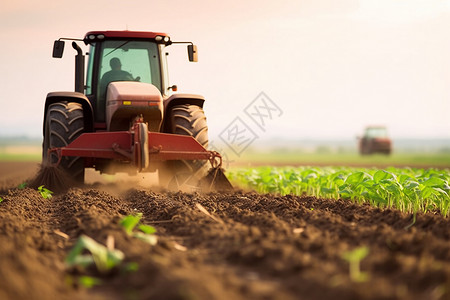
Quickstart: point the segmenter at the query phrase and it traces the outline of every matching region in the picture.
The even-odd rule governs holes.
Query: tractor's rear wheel
[[[48,154],[49,149],[54,148],[65,147],[81,135],[84,131],[84,118],[81,104],[63,101],[52,104],[48,108],[44,131],[43,154],[43,165],[45,166],[49,163],[54,164],[58,162],[58,155],[53,152]],[[64,156],[61,160],[59,167],[63,170],[77,183],[83,184],[84,180],[84,175],[85,171],[84,166],[84,159],[80,157],[70,157]]]
[[[159,175],[160,185],[167,187],[172,190],[181,190],[194,191],[199,189],[200,180],[205,176],[208,171],[208,161],[200,160],[175,160],[173,161],[167,161],[159,170]],[[190,136],[194,138],[204,147],[208,148],[208,128],[205,114],[202,108],[196,105],[184,104],[186,105],[177,105],[173,107],[168,116],[170,124],[169,133]]]

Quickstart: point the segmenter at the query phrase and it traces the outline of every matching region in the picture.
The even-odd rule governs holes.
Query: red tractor
[[[178,43],[187,43],[189,61],[193,62],[197,61],[197,47],[189,42],[173,42],[166,33],[127,31],[93,31],[87,33],[83,39],[62,38],[54,42],[53,57],[61,58],[64,50],[64,40],[70,40],[77,53],[75,57],[75,92],[49,92],[45,102],[43,129],[43,166],[57,166],[78,183],[84,183],[85,168],[94,168],[102,173],[113,174],[117,172],[127,172],[131,174],[159,171],[160,184],[177,189],[185,187],[208,189],[232,189],[222,171],[220,154],[206,149],[208,145],[208,129],[203,108],[205,99],[199,95],[175,93],[177,87],[169,85],[166,55],[166,47]],[[87,69],[85,73],[85,56],[77,42],[82,42],[89,47]],[[209,170],[207,162],[213,167]]]
[[[359,150],[361,155],[367,155],[376,153],[380,153],[388,155],[392,152],[392,142],[388,135],[386,127],[382,126],[368,126],[365,130],[363,137],[359,141]]]

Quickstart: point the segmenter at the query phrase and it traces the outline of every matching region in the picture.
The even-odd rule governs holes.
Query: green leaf
[[[447,182],[444,180],[440,178],[436,177],[430,177],[429,179],[425,180],[422,184],[429,187],[443,187],[447,185]]]
[[[81,235],[77,242],[69,253],[66,259],[66,262],[69,267],[78,266],[85,267],[93,262],[94,262],[97,268],[100,272],[105,273],[111,269],[119,264],[124,258],[124,254],[120,250],[114,249],[111,250],[93,240],[93,239],[85,235]],[[92,256],[90,257],[87,255],[82,255],[84,250],[88,250]]]
[[[126,272],[134,272],[138,271],[139,267],[139,264],[136,262],[130,262],[126,264],[123,269]]]
[[[316,173],[312,173],[308,174],[305,178],[304,177],[305,181],[310,181],[312,179],[316,179],[318,177]]]
[[[365,173],[363,172],[356,172],[348,176],[345,182],[346,183],[354,185],[361,183],[363,181]]]
[[[338,194],[343,195],[349,195],[353,194],[353,191],[351,189],[347,188],[348,189],[340,190],[338,193]]]
[[[344,174],[340,172],[335,172],[337,173],[333,173],[329,178],[330,181],[337,182],[342,182],[342,184],[345,180],[345,176]]]
[[[4,199],[0,197],[0,203],[4,201]]]
[[[421,195],[423,199],[425,199],[429,198],[433,193],[433,189],[429,187],[426,187],[422,190]]]
[[[339,191],[338,194],[340,194],[343,199],[350,198],[352,194],[352,191],[346,189],[346,190]]]
[[[53,192],[48,189],[43,186],[45,185],[42,185],[38,187],[38,190],[41,195],[44,199],[48,199],[52,198],[52,196]]]
[[[387,200],[383,197],[382,197],[379,195],[371,191],[369,191],[368,196],[368,198],[377,202],[380,204],[385,204],[383,205],[387,204]]]
[[[156,229],[153,226],[142,224],[137,227],[143,232],[147,234],[152,234],[156,233]]]
[[[23,183],[22,183],[18,185],[18,189],[24,189],[27,185],[27,183],[25,182]]]
[[[120,224],[123,227],[127,234],[131,234],[136,225],[139,223],[142,217],[142,213],[138,213],[135,215],[129,215],[121,219]]]
[[[435,187],[435,188],[432,189],[434,190],[440,194],[444,195],[448,197],[448,193],[442,189],[440,188]]]
[[[79,284],[84,287],[87,288],[91,288],[94,286],[99,285],[103,282],[100,279],[89,276],[80,276],[78,279]]]
[[[392,174],[391,173],[384,170],[377,170],[373,176],[373,179],[375,183],[377,183],[383,180],[387,179],[392,178]]]
[[[401,184],[405,184],[406,181],[415,181],[415,177],[414,179],[412,176],[405,174],[401,174],[398,176],[398,180]]]
[[[371,179],[364,181],[359,184],[367,189],[372,189],[374,185],[375,185],[377,184],[373,181],[375,180],[369,180]]]
[[[339,186],[339,190],[342,191],[346,190],[350,185],[348,184],[343,184]]]
[[[401,191],[400,187],[396,184],[391,184],[385,188],[387,189],[387,190],[393,194],[398,197],[401,196]]]
[[[414,189],[420,186],[420,184],[418,182],[414,181],[408,181],[406,185],[405,186],[404,185],[405,189],[410,189],[408,190]]]
[[[365,246],[354,249],[353,251],[344,252],[342,256],[345,260],[350,261],[360,261],[366,257],[369,253],[369,248]]]

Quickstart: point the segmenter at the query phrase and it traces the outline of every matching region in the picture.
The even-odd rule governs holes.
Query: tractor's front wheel
[[[202,178],[208,173],[209,161],[193,160],[175,160],[168,161],[158,170],[160,185],[167,187],[172,190],[177,190],[194,191],[198,189]],[[194,138],[204,147],[208,148],[208,128],[205,115],[203,109],[196,105],[184,104],[186,105],[177,105],[173,107],[168,116],[170,124],[169,133],[190,136]]]
[[[84,117],[82,107],[79,103],[69,102],[64,101],[52,104],[48,107],[44,131],[43,152],[43,165],[54,164],[58,162],[58,155],[54,152],[48,153],[48,149],[64,147],[72,142],[84,132]],[[62,157],[62,158],[58,167],[65,171],[76,183],[84,184],[84,175],[85,171],[83,158],[79,157]]]

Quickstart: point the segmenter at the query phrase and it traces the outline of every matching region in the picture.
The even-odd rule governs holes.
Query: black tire
[[[49,159],[48,154],[48,149],[59,147],[65,147],[81,135],[84,131],[84,119],[82,106],[78,103],[64,101],[51,104],[48,108],[46,119],[44,132],[43,153],[43,159],[42,164],[45,166],[48,162],[57,163],[58,159],[56,153],[51,153]],[[76,183],[83,184],[85,171],[84,166],[84,159],[80,157],[66,157],[62,157],[59,167],[67,173]]]
[[[184,104],[186,105],[177,105],[172,108],[168,116],[170,127],[168,133],[190,136],[194,137],[203,147],[207,148],[209,143],[208,134],[208,128],[205,114],[202,108],[196,105]],[[179,189],[182,185],[189,186],[193,190],[199,187],[199,182],[206,174],[208,170],[208,161],[202,160],[177,160],[175,161],[167,161],[159,170],[159,175],[160,185],[167,187],[173,190]]]

